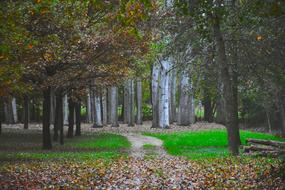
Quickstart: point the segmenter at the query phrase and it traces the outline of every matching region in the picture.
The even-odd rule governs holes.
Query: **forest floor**
[[[173,125],[170,130],[150,129],[150,123],[146,122],[141,126],[130,127],[123,125],[117,128],[108,127],[98,128],[90,128],[91,124],[84,124],[82,128],[82,136],[64,140],[66,145],[62,146],[55,142],[52,151],[41,151],[41,126],[36,124],[31,125],[29,130],[24,130],[21,125],[5,125],[0,140],[0,189],[285,189],[285,167],[284,160],[275,158],[265,158],[244,156],[232,157],[226,155],[218,156],[226,150],[226,133],[222,125],[203,123],[198,123],[189,127],[185,127]],[[277,139],[276,137],[265,134],[242,131],[241,135],[243,144],[246,137],[251,137]]]

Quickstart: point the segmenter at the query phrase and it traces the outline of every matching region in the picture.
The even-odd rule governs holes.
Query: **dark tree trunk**
[[[209,96],[206,96],[204,100],[204,120],[209,122],[213,122],[213,112],[211,100]]]
[[[0,99],[0,136],[2,133],[2,121],[4,120],[3,117],[4,119],[3,115],[4,117],[3,112],[3,102],[1,98]]]
[[[74,129],[74,112],[75,106],[74,102],[71,97],[68,100],[69,115],[68,116],[68,129],[67,138],[71,138],[73,137]]]
[[[79,102],[77,102],[75,106],[76,122],[76,129],[75,136],[80,136],[81,134],[81,103]]]
[[[60,90],[58,90],[55,95],[56,101],[55,116],[54,131],[54,135],[53,137],[54,141],[58,141],[58,132],[62,130],[63,128],[63,102],[62,91]],[[59,143],[63,144],[63,140],[64,139],[60,139],[61,142]],[[62,135],[61,133],[60,135]]]
[[[29,99],[28,95],[24,95],[24,129],[28,129],[29,117]]]
[[[43,149],[52,149],[51,137],[50,132],[50,106],[51,102],[50,93],[50,88],[48,88],[44,90],[43,93],[44,100],[43,101]]]
[[[229,151],[230,151],[232,155],[238,155],[239,153],[239,141],[240,143],[239,135],[238,120],[237,113],[235,105],[235,99],[233,86],[229,72],[229,65],[228,65],[226,56],[224,39],[223,38],[220,28],[219,19],[217,15],[214,15],[214,25],[213,23],[214,35],[215,39],[217,48],[217,60],[220,66],[221,72],[221,76],[223,87],[223,93],[225,100],[226,121],[225,122],[228,134],[228,141]]]

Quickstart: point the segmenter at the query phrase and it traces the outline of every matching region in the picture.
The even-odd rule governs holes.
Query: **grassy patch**
[[[125,150],[131,146],[130,142],[124,137],[116,134],[100,133],[93,134],[89,133],[83,135],[79,137],[75,137],[71,139],[65,139],[65,143],[63,146],[57,143],[58,142],[53,142],[53,149],[49,151],[43,151],[41,148],[41,134],[31,130],[32,131],[17,131],[7,132],[2,134],[0,140],[0,160],[14,160],[21,159],[19,160],[32,159],[102,159],[109,159],[118,157],[126,155]]]
[[[156,147],[154,145],[150,144],[144,144],[143,147],[145,149],[154,149]]]
[[[181,156],[185,156],[192,159],[209,158],[223,157],[228,156],[227,143],[227,135],[226,130],[213,130],[211,131],[184,132],[168,134],[159,134],[145,133],[145,135],[152,136],[156,137],[164,141],[164,146],[168,153],[172,155]],[[240,134],[241,136],[241,141],[244,145],[247,138],[252,138],[274,140],[281,140],[283,139],[267,134],[259,133],[241,130]]]

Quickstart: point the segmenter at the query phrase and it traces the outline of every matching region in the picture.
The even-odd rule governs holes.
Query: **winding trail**
[[[136,133],[122,133],[121,135],[125,136],[131,143],[132,145],[130,153],[131,156],[136,157],[143,158],[143,157],[148,155],[155,156],[168,156],[168,155],[162,146],[164,142],[159,139],[154,137],[144,136],[140,134]],[[147,145],[153,145],[153,147],[148,148],[144,148],[144,145]]]

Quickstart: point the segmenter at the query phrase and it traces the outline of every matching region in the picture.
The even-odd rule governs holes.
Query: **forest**
[[[72,0],[1,0],[0,8],[0,189],[284,189],[285,185],[285,7],[285,1],[280,0]]]

